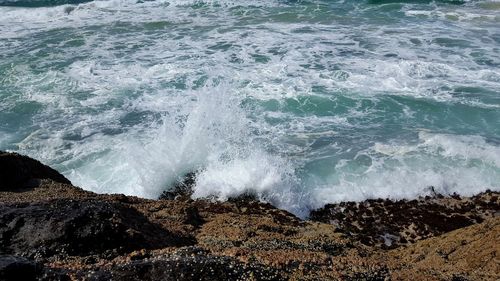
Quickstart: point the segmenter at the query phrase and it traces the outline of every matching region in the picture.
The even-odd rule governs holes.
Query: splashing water
[[[75,184],[95,192],[121,193],[154,198],[188,172],[198,172],[193,197],[216,197],[222,200],[246,192],[255,193],[262,199],[302,216],[310,209],[331,202],[379,197],[408,198],[426,194],[431,186],[439,192],[469,195],[487,189],[500,190],[500,6],[498,1],[179,1],[175,0],[149,1],[116,0],[102,1],[0,1],[0,149],[17,151],[39,159],[57,168]]]

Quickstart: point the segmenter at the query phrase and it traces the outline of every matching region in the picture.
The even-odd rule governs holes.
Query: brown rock
[[[33,166],[21,164],[23,176],[5,177],[7,189],[0,189],[0,253],[17,257],[15,263],[33,265],[36,258],[35,277],[40,280],[339,280],[498,280],[499,202],[498,192],[487,192],[470,198],[437,196],[408,201],[372,200],[334,204],[312,213],[313,221],[304,221],[287,212],[256,200],[251,195],[234,198],[227,202],[215,202],[208,200],[192,200],[187,196],[175,196],[169,200],[148,200],[130,196],[97,194],[85,191],[51,175],[35,173],[30,168],[42,169],[37,164]],[[26,188],[26,178],[43,178],[36,187]],[[0,278],[8,271],[0,266]],[[385,239],[393,242],[391,246],[384,246]]]
[[[356,204],[347,203],[329,204],[317,210],[311,212],[311,220],[334,224],[340,232],[348,234],[351,238],[369,246],[375,246],[388,249],[403,245],[410,244],[420,240],[439,235],[457,229],[478,223],[495,216],[500,212],[500,200],[497,192],[488,191],[470,198],[455,196],[447,197],[440,195],[412,200],[406,200],[392,201],[388,199],[367,200]]]
[[[395,250],[389,253],[390,266],[393,271],[393,278],[401,280],[429,280],[431,276],[434,280],[500,280],[500,262],[498,258],[500,251],[500,217],[497,217],[488,219],[482,223],[453,231],[443,235],[418,242],[408,247]]]

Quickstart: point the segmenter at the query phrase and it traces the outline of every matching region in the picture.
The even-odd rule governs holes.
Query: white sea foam
[[[367,198],[392,198],[396,199],[409,198],[430,194],[430,186],[436,192],[447,194],[457,193],[469,196],[488,189],[493,190],[500,190],[500,150],[498,146],[487,142],[481,136],[460,136],[444,134],[438,134],[425,131],[420,131],[419,136],[419,142],[415,144],[387,144],[377,143],[372,147],[359,154],[371,159],[369,167],[360,173],[354,173],[345,168],[347,162],[342,161],[336,166],[337,170],[330,179],[317,186],[314,195],[314,206],[320,206],[330,202],[337,202],[347,200],[363,200]]]
[[[489,188],[500,190],[500,157],[494,111],[500,107],[496,93],[500,92],[499,54],[494,35],[498,33],[487,10],[485,20],[473,20],[483,13],[472,6],[460,7],[459,21],[451,21],[439,15],[452,13],[447,5],[432,6],[431,20],[415,21],[422,13],[419,5],[403,4],[408,23],[402,27],[386,21],[375,26],[370,22],[384,17],[366,18],[355,8],[346,15],[328,14],[317,18],[305,6],[299,11],[286,1],[150,1],[114,0],[90,2],[78,5],[27,9],[0,7],[0,54],[6,63],[0,62],[1,82],[9,92],[2,96],[1,110],[10,130],[0,137],[0,147],[8,147],[37,158],[59,169],[76,184],[97,192],[122,193],[153,198],[189,171],[198,172],[194,196],[226,198],[245,192],[255,193],[262,199],[302,215],[311,207],[334,201],[361,200],[372,197],[410,198],[426,193],[430,185],[440,192],[470,194]],[[336,7],[320,1],[317,8],[326,13]],[[458,105],[466,107],[468,117],[457,118]],[[452,111],[448,116],[432,109],[440,106]],[[367,13],[378,13],[376,4],[364,8]],[[479,116],[485,120],[468,121]]]
[[[120,192],[152,198],[156,197],[182,175],[194,171],[199,171],[195,192],[195,196],[217,195],[222,199],[248,191],[255,191],[264,198],[277,201],[273,194],[279,192],[279,186],[290,188],[292,173],[287,163],[279,157],[265,152],[254,141],[249,131],[251,127],[250,121],[240,107],[235,95],[231,95],[230,88],[216,87],[214,88],[203,88],[189,95],[190,100],[176,105],[179,110],[176,114],[172,112],[167,113],[157,125],[149,129],[138,128],[139,131],[116,143],[107,145],[107,152],[96,161],[68,173],[77,183],[100,192],[116,192],[116,186],[120,186]],[[107,139],[96,139],[95,145],[106,143]]]

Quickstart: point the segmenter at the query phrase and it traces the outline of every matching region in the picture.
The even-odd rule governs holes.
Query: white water
[[[289,3],[282,1],[160,1],[140,3],[122,0],[29,9],[0,6],[0,149],[9,149],[35,157],[59,169],[75,184],[95,192],[118,193],[154,198],[189,171],[198,171],[194,196],[225,198],[246,192],[255,192],[262,199],[300,215],[329,202],[380,197],[410,198],[428,193],[430,185],[439,192],[469,195],[488,189],[500,190],[500,80],[499,19],[493,2],[470,3],[464,6],[448,5],[370,5],[349,1]]]

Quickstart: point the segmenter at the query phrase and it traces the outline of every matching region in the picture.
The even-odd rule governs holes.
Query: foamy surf
[[[348,1],[142,1],[115,0],[36,8],[0,7],[0,110],[0,149],[14,150],[39,159],[57,168],[78,185],[97,192],[126,194],[155,198],[187,173],[197,172],[193,196],[224,199],[249,192],[264,200],[303,216],[310,209],[332,202],[380,197],[407,198],[428,194],[431,186],[437,192],[470,195],[487,189],[500,190],[500,112],[499,32],[495,5],[484,1],[473,1],[456,5],[445,2],[383,3]]]

